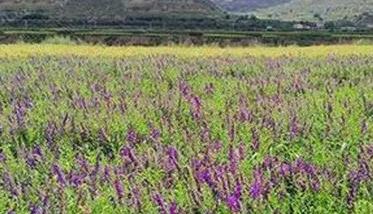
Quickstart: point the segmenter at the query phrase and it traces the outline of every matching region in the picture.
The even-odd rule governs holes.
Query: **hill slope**
[[[277,19],[288,20],[318,21],[323,21],[338,20],[345,19],[352,20],[356,17],[364,13],[373,13],[373,1],[371,0],[305,0],[291,0],[290,2],[267,8],[258,10],[256,13],[258,16],[267,18],[269,17]]]
[[[5,13],[4,11],[16,13],[25,13],[36,12],[51,15],[54,17],[74,19],[83,17],[88,18],[122,18],[128,15],[170,14],[170,13],[183,14],[212,14],[217,12],[218,8],[209,0],[140,0],[32,0],[34,1],[26,0],[0,0],[0,12]]]
[[[215,4],[219,6],[223,9],[227,11],[234,12],[247,12],[256,10],[262,8],[266,8],[282,4],[290,1],[292,0],[212,0]]]
[[[285,20],[312,21],[319,21],[323,20],[326,21],[346,19],[352,20],[364,13],[369,13],[373,14],[373,0],[211,0],[225,10],[233,12],[246,12],[253,13],[258,16],[263,18],[267,18]]]

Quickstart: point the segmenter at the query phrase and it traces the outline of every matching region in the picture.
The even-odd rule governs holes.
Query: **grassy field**
[[[256,57],[278,57],[282,56],[297,57],[325,57],[331,55],[345,56],[352,55],[373,55],[373,45],[338,45],[322,46],[300,47],[240,47],[222,48],[209,46],[203,47],[199,46],[193,47],[178,46],[150,47],[141,47],[135,46],[117,47],[82,45],[78,46],[74,45],[22,44],[14,45],[0,45],[0,58],[19,58],[51,56],[60,57],[99,57],[119,59],[125,57],[138,57],[162,55],[171,55],[184,58],[209,57],[222,57],[226,56],[239,57],[251,56]]]
[[[122,47],[18,44],[14,45],[0,45],[0,213],[160,213],[164,214],[193,213],[371,213],[373,209],[373,108],[373,46],[355,45],[269,48],[263,47],[240,48],[196,47]]]

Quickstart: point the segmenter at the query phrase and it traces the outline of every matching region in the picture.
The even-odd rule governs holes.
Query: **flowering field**
[[[302,48],[233,48],[223,49],[210,47],[194,48],[179,47],[139,48],[122,48],[45,45],[12,45],[0,47],[0,213],[159,213],[163,214],[204,213],[369,213],[373,211],[373,66],[373,46],[333,46]]]

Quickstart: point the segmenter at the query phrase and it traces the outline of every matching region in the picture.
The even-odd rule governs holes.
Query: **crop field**
[[[122,47],[18,44],[14,45],[0,45],[0,213],[30,213],[35,214],[58,213],[158,213],[165,214],[208,213],[373,213],[373,66],[373,46],[353,45],[300,47],[262,47],[240,48],[196,47]]]

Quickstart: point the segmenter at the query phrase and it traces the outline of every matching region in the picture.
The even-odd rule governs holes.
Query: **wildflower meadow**
[[[373,46],[346,45],[342,46],[269,48],[167,47],[148,48],[144,47],[116,48],[93,46],[43,45],[0,45],[0,213],[28,213],[37,214],[60,213],[150,213],[170,214],[208,213],[373,213],[373,60]]]

